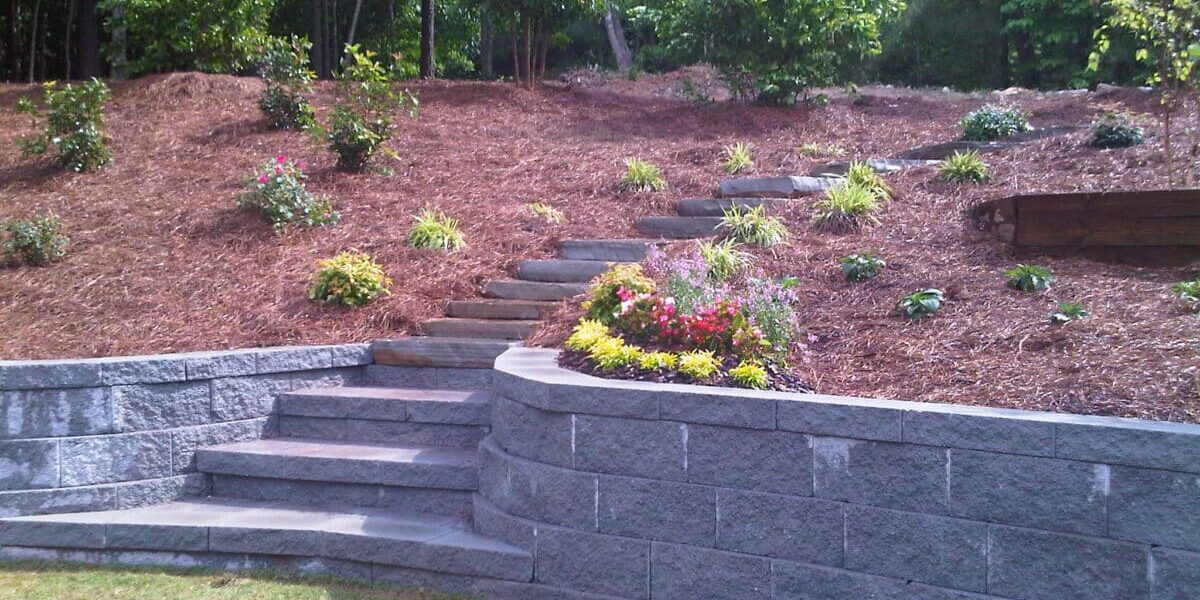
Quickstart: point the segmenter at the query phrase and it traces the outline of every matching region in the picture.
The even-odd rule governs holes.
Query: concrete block
[[[110,523],[105,527],[106,539],[106,547],[112,549],[121,549],[163,551],[203,552],[208,550],[208,528],[201,526],[180,526],[156,524],[134,524]]]
[[[115,485],[107,485],[36,490],[0,492],[0,518],[29,515],[54,514],[117,509],[118,499]]]
[[[58,445],[56,440],[23,440],[21,441],[0,441],[0,491],[39,489],[58,487],[59,483],[58,470]]]
[[[99,359],[103,385],[119,385],[186,381],[185,359],[179,355],[158,355],[152,356],[119,357]]]
[[[687,477],[689,482],[736,488],[806,496],[812,495],[812,443],[809,437],[798,433],[742,429],[701,425],[689,425],[687,431]]]
[[[223,423],[217,423],[173,430],[170,434],[172,438],[172,469],[175,474],[195,472],[194,454],[198,447],[264,438],[275,423],[270,417]]]
[[[333,346],[329,348],[331,356],[331,366],[335,368],[343,367],[362,366],[371,364],[373,360],[370,343],[360,343],[356,344],[348,344]]]
[[[983,592],[987,590],[987,524],[936,516],[849,505],[846,509],[845,564],[847,569],[968,591]]]
[[[408,366],[394,366],[378,364],[370,364],[365,369],[364,381],[377,385],[390,385],[399,387],[445,389],[491,389],[494,371],[490,368],[451,368]]]
[[[716,494],[713,488],[663,481],[606,476],[600,476],[598,487],[598,513],[599,529],[602,533],[712,547],[716,540]]]
[[[480,494],[474,494],[473,499],[472,521],[475,530],[486,536],[502,541],[515,547],[533,552],[538,525],[533,522],[508,514]]]
[[[333,367],[332,360],[332,352],[329,346],[295,346],[287,347],[262,348],[256,351],[256,372],[260,374],[329,369]]]
[[[202,380],[252,375],[257,372],[257,362],[256,351],[251,349],[226,351],[187,353],[183,357],[187,380]]]
[[[212,409],[211,420],[215,422],[240,420],[267,416],[273,413],[277,394],[302,388],[319,387],[330,387],[344,384],[347,373],[343,370],[320,370],[291,373],[284,373],[217,379],[212,381]]]
[[[603,386],[578,384],[582,375],[557,369],[536,371],[537,379],[525,378],[525,372],[531,369],[528,363],[552,356],[556,351],[536,349],[520,349],[507,353],[498,359],[494,382],[497,394],[524,404],[550,410],[579,414],[650,419],[657,419],[659,415],[658,393],[644,389],[626,387],[624,382],[614,381]],[[509,369],[521,371],[520,375],[511,373]]]
[[[114,430],[122,432],[146,431],[204,424],[208,422],[210,410],[209,382],[176,383],[121,385],[112,388]]]
[[[97,360],[75,359],[58,360],[10,361],[0,361],[0,390],[17,390],[102,386],[101,365]]]
[[[657,600],[764,600],[772,598],[770,560],[703,548],[654,542],[652,546],[651,569],[651,597]]]
[[[1073,422],[1056,424],[1056,455],[1061,458],[1101,463],[1196,473],[1200,473],[1200,426],[1180,423],[1135,421],[1081,417],[1069,417]]]
[[[595,476],[514,458],[506,454],[489,438],[480,445],[480,494],[509,514],[532,520],[587,531],[597,529],[597,484]]]
[[[720,489],[717,493],[717,547],[726,550],[756,555],[795,560],[803,562],[836,566],[843,565],[844,531],[844,513],[842,505],[830,501]]]
[[[549,527],[545,527],[538,530],[535,578],[536,582],[556,587],[633,599],[649,598],[650,542]]]
[[[950,508],[953,515],[969,519],[1057,531],[1103,536],[1106,532],[1106,503],[1109,487],[1109,470],[1108,466],[1055,459],[950,449]]]
[[[1191,550],[1200,550],[1200,475],[1195,474],[1122,467],[1111,467],[1111,494],[1108,500],[1109,520],[1109,537]]]
[[[573,465],[573,415],[541,410],[497,396],[493,403],[491,420],[493,436],[499,446],[512,455],[538,462],[567,467]]]
[[[327,534],[321,531],[299,528],[271,529],[268,523],[260,526],[242,528],[236,527],[213,526],[208,528],[209,549],[217,552],[296,556],[321,556]]]
[[[696,424],[721,425],[753,429],[775,429],[775,400],[766,396],[755,396],[753,392],[742,392],[737,395],[728,395],[724,393],[679,393],[662,394],[659,399],[659,418]]]
[[[816,396],[812,399],[780,400],[777,404],[778,429],[816,435],[882,441],[901,441],[902,421],[902,410],[874,405],[880,402],[871,400],[832,399]]]
[[[0,391],[0,439],[91,435],[113,432],[109,388],[87,388],[10,391]]]
[[[672,422],[579,415],[574,418],[574,448],[576,469],[603,473],[682,481],[686,479],[685,443],[688,435],[686,425]]]
[[[1163,548],[1156,548],[1151,551],[1150,560],[1150,600],[1194,600],[1200,596],[1200,553],[1187,552]]]
[[[39,547],[54,547],[78,549],[103,549],[105,544],[105,527],[104,523],[46,521],[21,519],[0,521],[0,546],[30,546],[35,544]]]
[[[997,597],[941,588],[908,581],[831,568],[776,560],[772,565],[775,600],[996,600]]]
[[[988,589],[990,593],[1004,597],[1033,600],[1137,600],[1148,598],[1147,576],[1149,548],[1143,545],[1086,537],[994,525],[990,528],[988,561]]]
[[[821,498],[929,513],[946,513],[948,509],[947,449],[885,442],[864,442],[835,438],[814,438],[814,495]]]
[[[186,497],[202,497],[208,494],[208,480],[204,475],[194,473],[186,475],[117,484],[112,486],[117,495],[117,509],[130,509],[166,503]]]
[[[302,437],[335,440],[377,442],[455,447],[472,447],[477,445],[487,433],[486,427],[422,423],[348,419],[331,419],[283,416],[278,419],[278,431],[280,435],[291,437]]]
[[[60,485],[66,487],[167,477],[172,475],[171,436],[170,432],[150,432],[64,439],[60,443]]]
[[[1015,415],[989,416],[990,409],[975,409],[968,413],[960,412],[927,410],[919,411],[905,411],[904,416],[904,441],[909,443],[1011,453],[1016,454],[1053,457],[1055,440],[1054,423],[1033,420],[1020,413]]]

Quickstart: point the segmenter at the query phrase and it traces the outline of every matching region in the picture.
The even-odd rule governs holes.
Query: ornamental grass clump
[[[620,189],[629,192],[659,192],[667,189],[667,183],[660,168],[650,163],[634,157],[629,157],[624,160],[626,172],[619,184]]]
[[[766,215],[764,206],[745,207],[735,205],[724,212],[718,227],[724,238],[734,242],[768,248],[784,244],[791,233],[780,219]]]
[[[325,304],[341,305],[348,307],[358,307],[368,304],[380,296],[390,294],[388,287],[392,280],[386,276],[382,267],[367,254],[352,251],[340,253],[335,258],[318,261],[318,270],[313,276],[309,296],[310,300]]]
[[[314,226],[326,226],[338,223],[341,217],[327,198],[315,196],[305,188],[304,161],[295,161],[281,154],[257,168],[254,176],[247,181],[248,191],[237,196],[237,202],[240,209],[259,211],[266,217],[276,232],[282,231],[289,225]]]
[[[963,131],[962,139],[968,141],[979,141],[983,142],[999,140],[1021,133],[1031,131],[1032,127],[1024,116],[1019,110],[1005,108],[988,104],[968,114],[959,124]]]
[[[2,229],[7,235],[3,248],[6,259],[14,263],[35,266],[44,266],[60,260],[66,255],[66,251],[71,239],[63,233],[64,227],[62,221],[53,213],[34,219],[11,219],[3,222]]]
[[[877,194],[868,188],[858,184],[848,182],[833,187],[827,190],[825,196],[814,204],[813,223],[820,228],[835,231],[853,231],[867,225],[877,225],[881,222],[875,214],[882,209]]]
[[[748,269],[753,263],[753,255],[739,249],[739,244],[731,238],[720,242],[702,241],[698,244],[698,249],[703,259],[708,265],[708,277],[719,282],[726,281]]]
[[[749,145],[740,142],[724,147],[724,155],[725,159],[722,164],[722,168],[728,175],[734,175],[739,173],[752,171],[754,167],[754,163]]]
[[[566,221],[565,215],[559,210],[551,205],[540,202],[534,202],[526,205],[527,210],[531,216],[548,224],[560,224]]]
[[[425,208],[415,219],[415,223],[410,229],[408,236],[408,245],[413,248],[439,250],[447,252],[455,252],[465,247],[465,238],[460,229],[458,220],[449,217],[440,211]]]
[[[105,84],[94,78],[89,81],[57,87],[56,81],[42,84],[47,112],[42,134],[36,136],[18,138],[18,144],[26,154],[42,154],[53,151],[55,161],[71,172],[83,172],[97,168],[107,163],[111,156],[104,133],[103,108],[111,99],[111,92]],[[36,128],[42,115],[28,99],[20,99],[16,105],[16,111],[30,115]]]
[[[972,151],[966,153],[956,152],[941,163],[939,170],[941,178],[949,183],[969,183],[978,184],[986,182],[989,178],[987,166],[978,152]]]
[[[893,197],[893,190],[882,175],[867,163],[855,161],[849,165],[845,179],[846,184],[856,185],[865,188],[874,194],[879,202],[889,202]]]

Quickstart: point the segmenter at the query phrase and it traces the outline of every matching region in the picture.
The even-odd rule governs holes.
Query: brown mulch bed
[[[1038,126],[1087,124],[1113,102],[1146,112],[1154,103],[1137,94],[1110,99],[1017,92],[991,97],[864,88],[858,101],[836,94],[828,109],[772,109],[724,103],[701,107],[673,97],[681,78],[642,76],[637,82],[555,85],[528,92],[503,83],[427,82],[411,84],[423,100],[421,117],[404,121],[392,146],[403,157],[384,173],[345,174],[332,171],[334,157],[301,133],[268,131],[253,102],[262,84],[252,79],[184,73],[117,82],[107,118],[115,161],[98,172],[74,176],[19,153],[13,139],[29,131],[26,118],[10,110],[31,86],[0,85],[0,219],[52,210],[67,221],[73,241],[68,259],[49,268],[0,269],[0,358],[76,357],[299,343],[351,342],[406,335],[423,319],[440,315],[448,299],[475,297],[487,278],[506,277],[519,259],[553,256],[556,240],[573,237],[633,237],[632,220],[642,214],[669,214],[678,198],[709,195],[722,176],[718,166],[722,146],[739,140],[753,145],[759,175],[802,174],[816,161],[795,155],[794,147],[810,142],[841,145],[854,157],[887,156],[915,146],[953,140],[960,116],[990,99],[1024,107]],[[818,232],[809,225],[807,199],[785,215],[793,234],[792,245],[760,261],[776,273],[801,276],[808,301],[803,317],[817,341],[799,364],[798,378],[822,393],[898,398],[1200,422],[1200,319],[1179,309],[1166,295],[1168,284],[1195,276],[1196,267],[1151,269],[1064,258],[1037,259],[1061,278],[1048,294],[1023,295],[1004,288],[1001,272],[1018,261],[1003,246],[967,226],[962,213],[979,201],[1012,193],[1164,187],[1166,178],[1154,135],[1146,147],[1104,152],[1084,147],[1085,131],[988,156],[993,181],[979,187],[940,184],[931,168],[891,177],[900,197],[883,212],[883,225],[846,236]],[[314,165],[310,189],[331,196],[345,219],[338,227],[273,233],[258,216],[237,211],[233,198],[255,166],[282,151]],[[355,312],[312,305],[304,296],[315,261],[352,247],[374,254],[395,280],[391,297]],[[449,256],[408,249],[403,239],[414,214],[430,205],[462,220],[469,248]],[[672,185],[667,194],[622,195],[614,189],[626,155],[660,164]],[[948,290],[948,306],[935,318],[911,323],[889,314],[898,297],[928,285]],[[836,258],[861,249],[873,249],[889,260],[889,269],[870,283],[852,286],[840,280]],[[1045,320],[1056,301],[1082,301],[1092,317],[1054,329]],[[566,212],[568,223],[550,226],[529,221],[524,204],[544,201]],[[539,339],[558,342],[576,311],[565,306]],[[331,88],[323,83],[316,104],[327,111]]]

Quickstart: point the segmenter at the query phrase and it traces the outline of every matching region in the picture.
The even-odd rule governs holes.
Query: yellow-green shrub
[[[589,352],[596,343],[612,337],[607,326],[595,320],[583,319],[575,327],[570,337],[564,342],[564,346],[570,350],[582,352]]]
[[[589,352],[589,359],[603,370],[611,370],[632,365],[638,361],[642,354],[641,348],[627,344],[620,337],[609,337],[594,343]]]
[[[648,352],[642,354],[638,361],[638,365],[641,369],[649,371],[664,370],[672,370],[676,368],[678,363],[677,357],[671,353],[663,352]]]
[[[379,296],[389,294],[387,286],[391,284],[391,279],[387,277],[380,265],[373,261],[369,255],[356,252],[344,252],[331,259],[318,261],[319,270],[313,275],[313,283],[309,293],[310,300],[331,304],[339,304],[350,307],[357,307],[367,304]]]
[[[769,385],[769,378],[766,370],[761,364],[751,361],[743,361],[737,367],[730,369],[729,373],[736,383],[745,387],[753,389],[766,389]]]
[[[679,354],[678,367],[679,372],[693,379],[699,380],[708,379],[720,369],[720,363],[714,352],[697,350]]]

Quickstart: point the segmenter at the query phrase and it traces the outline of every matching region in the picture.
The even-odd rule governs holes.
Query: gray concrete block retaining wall
[[[681,599],[720,598],[946,600],[1197,600],[1200,593],[1200,426],[979,408],[598,380],[555,367],[553,350],[514,349],[496,361],[493,433],[481,446],[480,491],[474,508],[477,529],[535,553],[535,582],[567,590],[625,598]]]
[[[134,357],[32,361],[0,361],[0,517],[127,508],[163,502],[184,495],[202,493],[208,482],[195,473],[193,455],[198,446],[260,438],[272,428],[276,394],[301,387],[336,384],[359,379],[372,357],[367,343],[335,346],[286,347]]]

